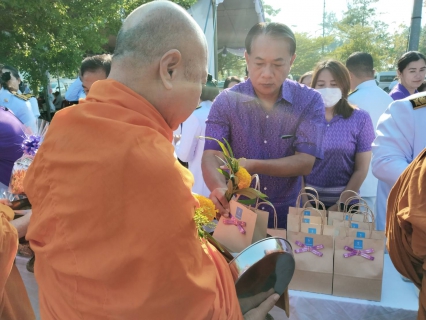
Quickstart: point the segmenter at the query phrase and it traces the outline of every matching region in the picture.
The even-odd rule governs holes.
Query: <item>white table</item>
[[[329,295],[290,290],[290,318],[287,318],[283,310],[275,307],[270,313],[276,320],[280,319],[303,320],[377,320],[381,319],[386,320],[415,320],[417,316],[418,304],[418,298],[415,291],[415,287],[413,283],[404,282],[399,274],[394,267],[390,259],[388,254],[385,254],[382,290],[382,298],[380,302],[340,297]]]

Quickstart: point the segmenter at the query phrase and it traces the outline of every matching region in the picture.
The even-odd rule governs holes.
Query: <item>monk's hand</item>
[[[215,206],[218,211],[217,219],[221,218],[220,217],[220,216],[224,216],[225,218],[229,218],[229,203],[226,198],[225,195],[227,188],[215,188],[211,193],[209,197],[211,199]]]
[[[239,299],[240,307],[244,316],[244,320],[264,320],[267,314],[273,307],[279,299],[279,294],[275,293],[274,289],[270,289],[269,291],[260,293],[252,297]]]

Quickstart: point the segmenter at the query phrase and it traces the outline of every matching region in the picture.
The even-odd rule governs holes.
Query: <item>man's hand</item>
[[[271,310],[278,300],[280,296],[276,293],[274,293],[274,289],[270,289],[269,291],[260,293],[250,298],[244,298],[239,300],[240,306],[245,320],[264,320],[268,312]]]
[[[219,220],[220,216],[224,216],[225,218],[229,218],[229,204],[225,196],[225,192],[227,191],[227,188],[215,188],[211,193],[209,197],[212,201],[219,212],[217,217]]]

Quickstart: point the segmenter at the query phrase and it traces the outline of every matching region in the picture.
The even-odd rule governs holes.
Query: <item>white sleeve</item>
[[[373,143],[372,148],[373,157],[372,160],[372,169],[375,177],[391,186],[393,186],[401,174],[413,159],[414,135],[414,126],[413,109],[411,103],[407,100],[400,100],[391,104],[379,120],[376,131],[376,138]]]
[[[182,125],[182,131],[181,138],[179,142],[176,146],[176,153],[179,159],[185,162],[190,162],[194,157],[198,143],[198,138],[201,134],[201,127],[198,119],[193,113]]]
[[[31,105],[31,109],[35,117],[38,118],[40,116],[40,112],[37,100],[35,97],[31,97],[29,101]]]

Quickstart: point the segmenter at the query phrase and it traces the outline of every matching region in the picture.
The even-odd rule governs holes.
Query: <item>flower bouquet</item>
[[[206,139],[215,140],[221,148],[224,157],[218,157],[223,165],[217,170],[224,176],[227,181],[227,189],[225,193],[225,198],[229,201],[230,209],[230,214],[229,218],[221,217],[218,224],[215,229],[213,237],[232,252],[240,252],[253,243],[266,237],[266,233],[269,216],[269,212],[260,210],[257,207],[259,203],[267,203],[272,206],[266,199],[268,197],[260,191],[257,175],[251,176],[249,172],[241,165],[239,160],[235,158],[231,146],[225,138],[224,143],[214,138],[206,137]],[[257,179],[256,188],[249,187],[253,179]],[[244,200],[240,199],[240,195],[249,198]]]
[[[16,195],[25,194],[24,190],[23,183],[26,173],[34,158],[40,146],[43,141],[49,125],[48,121],[42,120],[37,120],[37,131],[33,132],[25,133],[25,138],[21,144],[21,148],[23,152],[23,156],[15,161],[12,171],[11,177],[9,185],[9,192]]]

